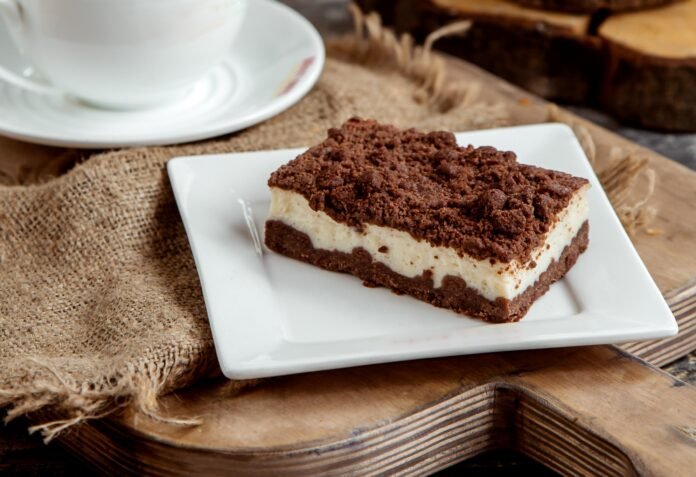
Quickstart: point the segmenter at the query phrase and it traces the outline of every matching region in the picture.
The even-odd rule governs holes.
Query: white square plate
[[[168,171],[198,269],[219,362],[226,377],[237,379],[262,377],[410,359],[500,351],[595,344],[663,337],[677,333],[676,321],[624,231],[572,131],[562,124],[544,124],[461,133],[456,136],[460,144],[487,145],[517,152],[520,161],[585,177],[591,181],[590,202],[590,245],[572,270],[533,306],[523,321],[512,324],[490,324],[453,313],[382,288],[366,288],[353,276],[329,272],[269,251],[261,243],[269,202],[268,178],[272,171],[301,153],[301,149],[176,158],[168,162]]]

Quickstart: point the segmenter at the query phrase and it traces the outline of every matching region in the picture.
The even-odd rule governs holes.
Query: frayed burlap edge
[[[588,128],[563,111],[555,103],[548,106],[548,122],[563,122],[572,128],[596,173],[609,199],[624,227],[631,236],[641,229],[653,235],[658,234],[656,230],[647,228],[657,215],[657,209],[649,204],[655,192],[657,176],[655,170],[649,167],[649,160],[645,155],[632,151],[626,151],[618,147],[612,148],[608,164],[600,168],[597,162],[597,150],[595,142]]]
[[[195,349],[190,346],[184,349],[179,347],[157,360],[143,359],[124,368],[108,373],[109,379],[99,383],[88,382],[78,383],[71,378],[62,374],[49,364],[30,359],[39,375],[24,386],[8,390],[0,389],[0,408],[7,407],[6,423],[18,417],[50,409],[53,419],[30,427],[29,433],[40,432],[46,444],[70,427],[89,420],[103,418],[127,406],[132,406],[136,411],[153,419],[170,425],[183,426],[194,426],[202,423],[198,417],[162,416],[158,399],[162,393],[171,389],[171,385],[176,382],[179,388],[191,384],[202,377],[218,374],[217,365],[209,350],[202,346]],[[259,380],[231,381],[228,395],[234,395],[243,389],[256,384]],[[46,413],[40,415],[43,422]]]
[[[33,359],[29,359],[44,377],[31,380],[26,386],[8,390],[0,389],[0,407],[11,406],[7,412],[5,423],[18,417],[47,408],[63,410],[67,417],[57,419],[30,427],[30,433],[41,432],[45,442],[49,442],[62,431],[85,420],[102,418],[129,404],[134,405],[138,411],[154,419],[177,425],[194,425],[198,423],[197,419],[164,418],[158,412],[159,408],[157,398],[161,390],[166,388],[168,382],[176,380],[187,381],[185,374],[205,373],[206,368],[211,367],[215,363],[206,363],[208,354],[203,349],[177,349],[174,354],[156,362],[143,360],[124,369],[111,371],[109,381],[100,383],[78,383],[69,377],[62,374],[49,364]],[[179,359],[177,352],[186,355],[186,360]],[[186,366],[182,366],[182,360],[186,362]],[[194,362],[191,367],[192,357]]]

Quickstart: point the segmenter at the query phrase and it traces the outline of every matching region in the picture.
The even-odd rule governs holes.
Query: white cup
[[[65,93],[101,107],[122,109],[148,107],[172,99],[205,75],[229,53],[246,11],[247,0],[0,0],[0,12],[4,18],[17,48],[40,76],[46,79],[48,84],[17,74],[0,65],[0,77],[22,87],[45,93]]]

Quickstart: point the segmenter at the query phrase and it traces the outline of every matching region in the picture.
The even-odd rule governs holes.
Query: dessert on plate
[[[340,128],[330,129],[326,139],[274,172],[270,177],[271,205],[265,231],[265,244],[273,251],[329,270],[350,273],[362,279],[367,286],[384,286],[399,294],[407,294],[437,306],[493,322],[512,322],[523,318],[530,306],[570,269],[588,245],[588,180],[568,174],[518,163],[514,153],[489,147],[458,146],[453,134],[446,132],[421,133],[413,129],[403,130],[369,120],[351,119]]]

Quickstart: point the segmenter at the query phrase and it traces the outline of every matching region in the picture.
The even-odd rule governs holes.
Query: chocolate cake
[[[330,270],[351,273],[370,286],[382,286],[458,312],[496,322],[516,321],[523,317],[532,303],[568,271],[588,245],[587,180],[558,172],[518,163],[514,153],[489,147],[459,147],[450,132],[422,133],[412,129],[404,130],[354,118],[340,128],[329,130],[327,139],[274,172],[269,181],[272,196],[271,207],[266,225],[265,243],[271,250]]]

